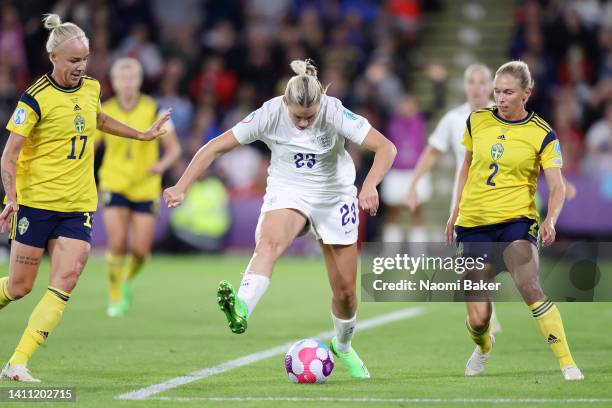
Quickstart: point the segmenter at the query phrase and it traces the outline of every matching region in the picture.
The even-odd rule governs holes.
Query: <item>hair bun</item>
[[[306,63],[305,61],[301,60],[295,60],[290,63],[291,69],[298,75],[306,75],[307,70]]]
[[[317,78],[317,70],[311,59],[307,59],[305,60],[295,60],[290,63],[292,70],[298,75],[308,75]]]
[[[43,16],[43,23],[45,28],[49,30],[52,30],[60,26],[62,22],[60,16],[56,14],[47,14]]]

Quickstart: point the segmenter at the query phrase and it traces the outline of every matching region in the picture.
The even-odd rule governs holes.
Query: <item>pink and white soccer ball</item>
[[[289,350],[285,356],[285,367],[288,377],[295,383],[325,383],[333,371],[334,363],[333,355],[328,347],[322,342],[318,340],[308,339],[297,341]]]

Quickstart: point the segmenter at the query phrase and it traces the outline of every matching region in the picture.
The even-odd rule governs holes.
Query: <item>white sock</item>
[[[351,347],[351,340],[354,334],[356,323],[356,315],[349,320],[345,320],[337,318],[332,311],[332,318],[334,326],[336,339],[337,351],[342,352],[348,352]]]
[[[237,296],[247,305],[248,315],[249,317],[251,315],[255,307],[269,286],[270,279],[265,276],[257,274],[251,271],[246,271],[242,280]]]
[[[383,242],[403,242],[403,234],[402,227],[397,224],[387,224],[383,226],[383,234],[382,238]]]
[[[413,243],[423,243],[428,242],[428,237],[427,230],[425,227],[421,226],[414,226],[408,233],[408,240]]]

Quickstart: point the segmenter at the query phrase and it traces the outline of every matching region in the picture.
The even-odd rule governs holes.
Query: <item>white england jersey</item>
[[[298,129],[292,122],[282,96],[276,97],[264,103],[262,107],[248,115],[243,121],[234,126],[232,130],[239,143],[246,144],[259,140],[263,141],[271,151],[271,160],[268,170],[267,190],[275,189],[294,190],[298,193],[321,194],[355,193],[355,165],[344,147],[345,138],[361,145],[371,127],[367,120],[345,108],[337,98],[323,95],[318,112],[309,127],[304,130]]]
[[[467,102],[447,112],[440,120],[434,131],[428,139],[428,144],[441,152],[446,152],[451,148],[456,162],[456,168],[452,195],[451,210],[453,207],[456,194],[458,175],[465,157],[465,148],[461,143],[466,127],[466,122],[471,112],[469,104]]]

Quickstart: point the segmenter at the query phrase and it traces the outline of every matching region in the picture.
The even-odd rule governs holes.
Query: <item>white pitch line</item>
[[[279,401],[288,402],[341,402],[364,403],[394,403],[427,404],[454,403],[459,404],[478,403],[501,404],[531,403],[550,404],[605,403],[612,402],[612,398],[576,398],[562,399],[540,398],[430,398],[359,398],[325,397],[314,398],[304,397],[155,397],[150,400],[186,402],[195,401],[222,402],[275,402]]]
[[[266,359],[275,356],[283,354],[292,346],[293,342],[291,342],[225,362],[218,365],[187,374],[164,382],[119,395],[115,398],[123,400],[144,400],[156,394],[208,377],[228,371]],[[357,330],[362,331],[389,323],[411,318],[421,314],[425,311],[423,307],[414,307],[386,314],[365,320],[357,323]],[[334,331],[326,331],[312,336],[313,338],[324,339],[329,339],[334,336]]]

